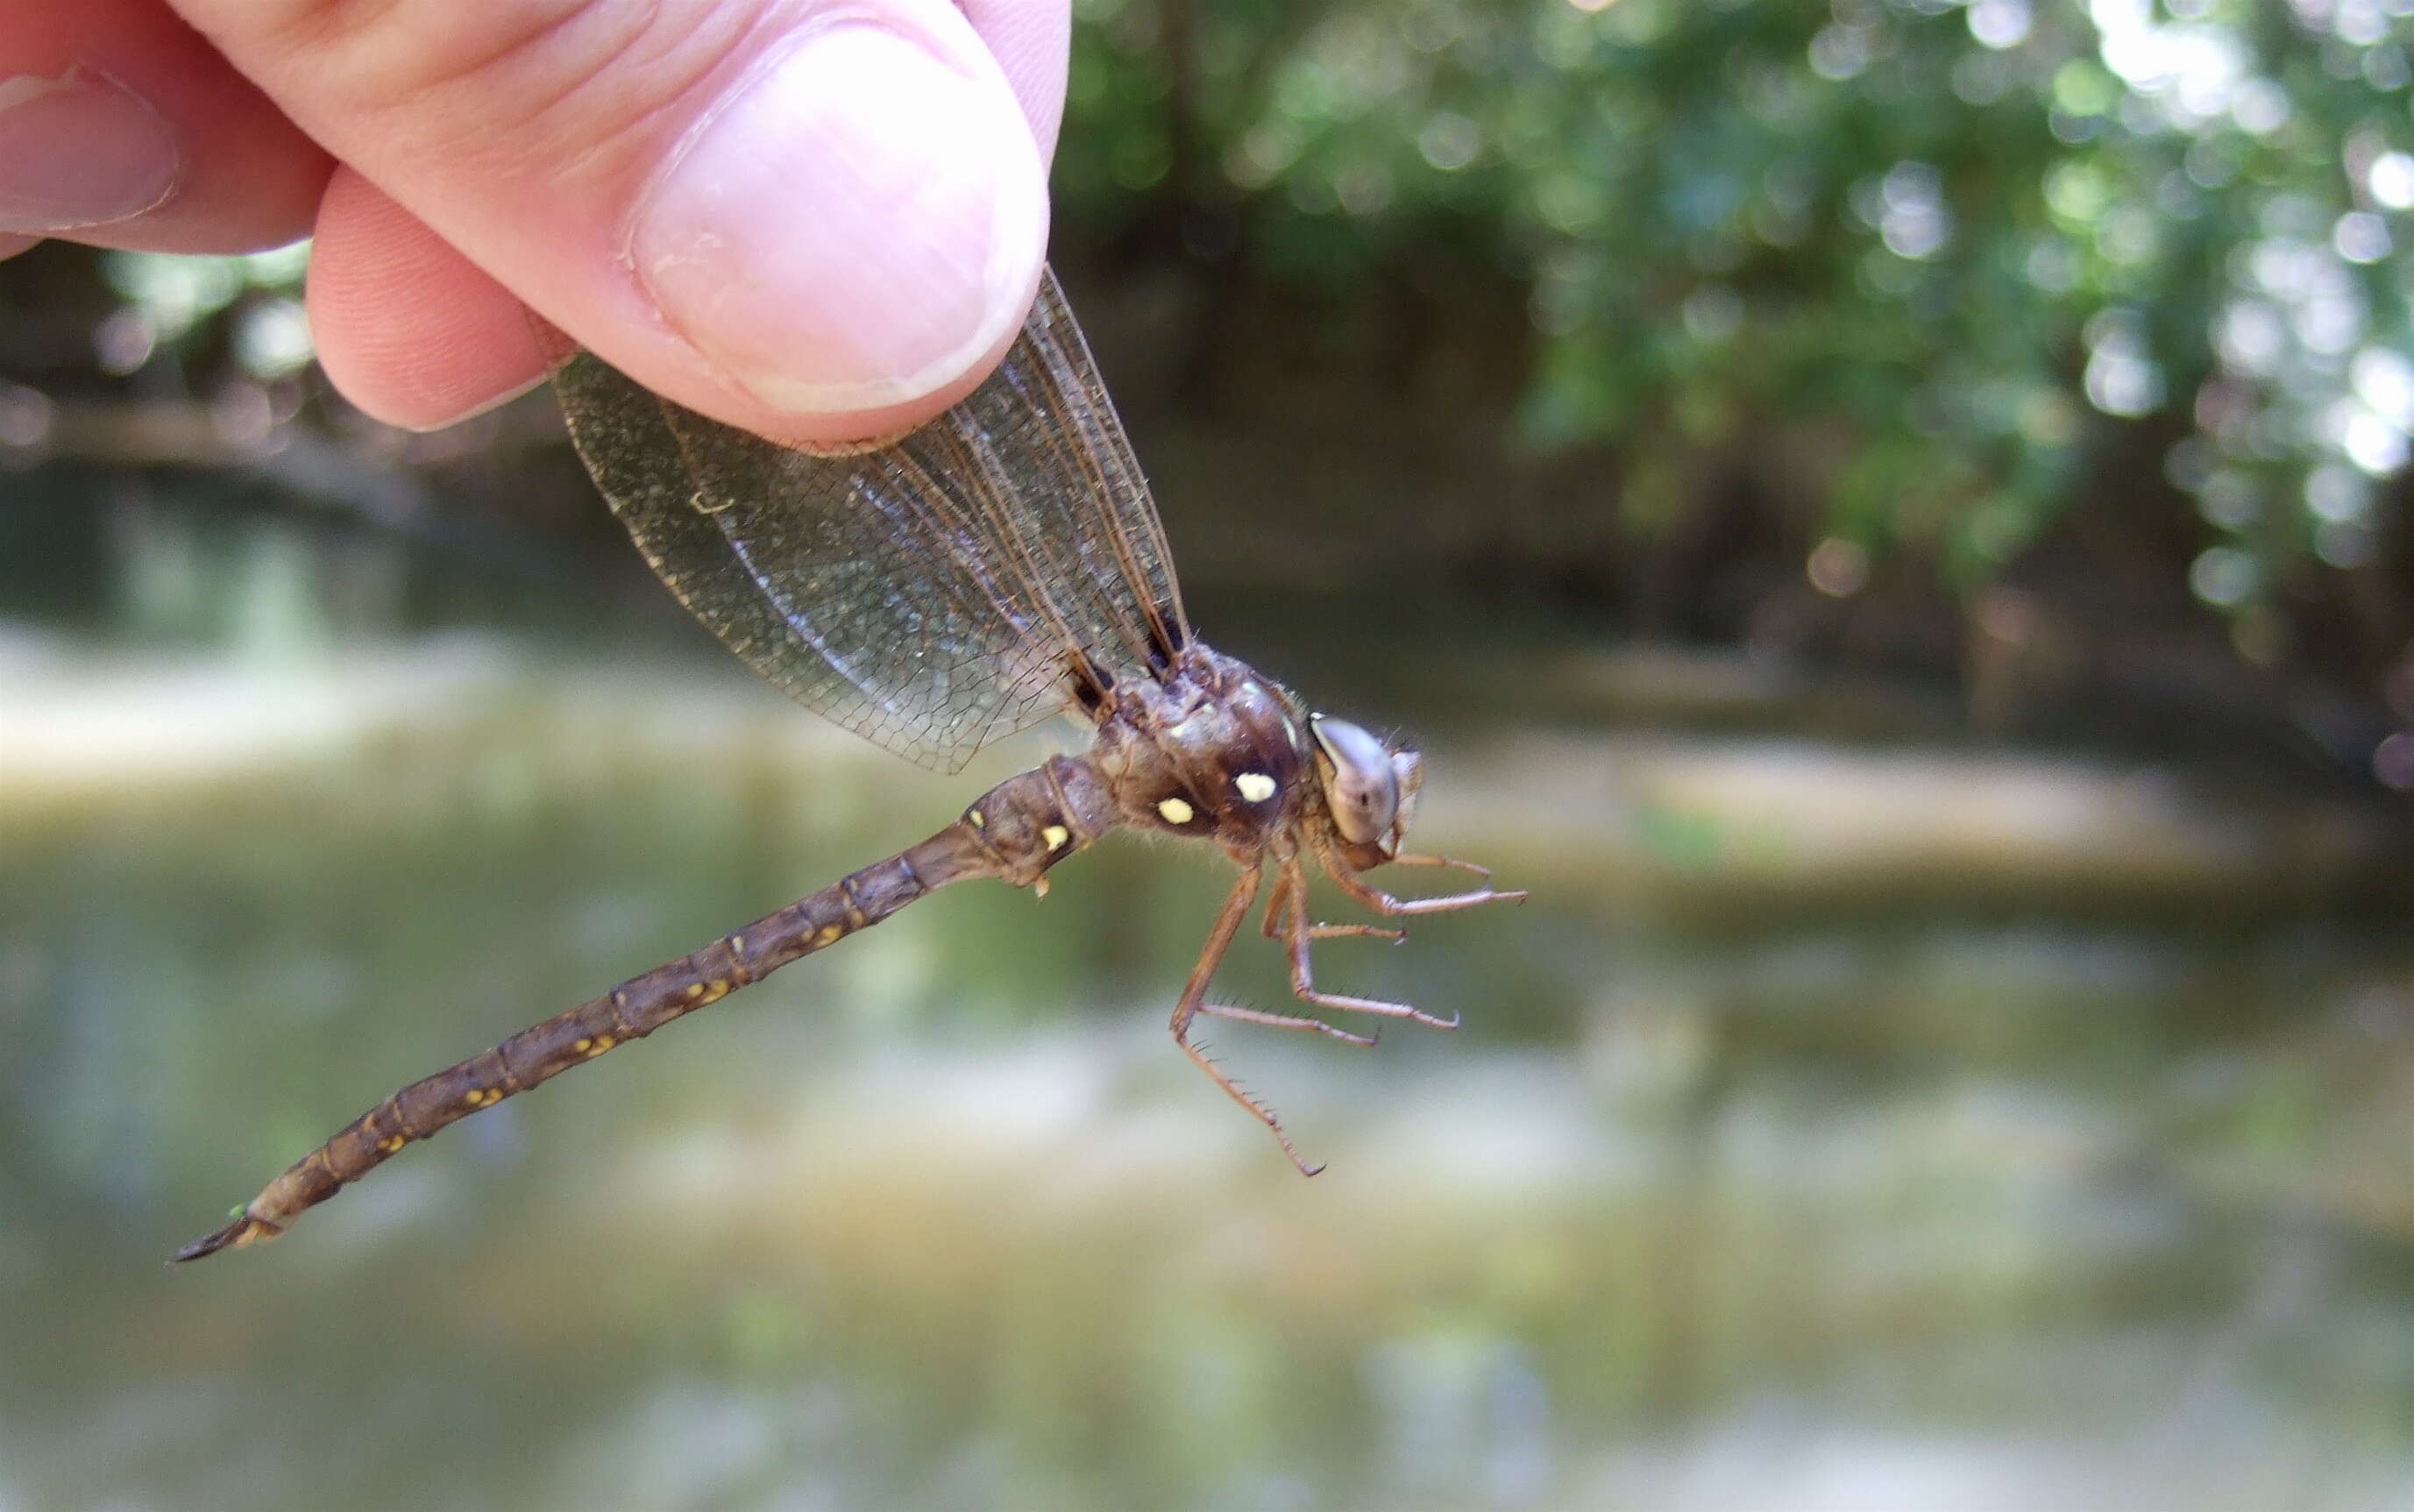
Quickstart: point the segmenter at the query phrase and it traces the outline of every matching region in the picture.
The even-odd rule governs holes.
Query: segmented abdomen
[[[417,1140],[654,1030],[891,915],[936,887],[973,877],[994,876],[1025,884],[1117,823],[1110,800],[1085,761],[1059,756],[992,789],[957,822],[911,850],[857,871],[739,931],[634,978],[601,997],[513,1035],[489,1050],[401,1089],[283,1172],[218,1230],[178,1252],[175,1260],[189,1260],[276,1236],[303,1213]]]

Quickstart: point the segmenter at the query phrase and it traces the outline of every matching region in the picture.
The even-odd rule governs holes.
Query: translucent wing
[[[598,485],[663,583],[753,668],[808,707],[921,764],[952,772],[986,744],[1068,704],[1075,676],[1151,675],[1189,635],[1154,503],[1082,338],[1050,272],[1022,333],[997,371],[955,409],[892,445],[850,455],[812,454],[714,422],[657,397],[587,352],[576,352],[553,378],[577,448]]]

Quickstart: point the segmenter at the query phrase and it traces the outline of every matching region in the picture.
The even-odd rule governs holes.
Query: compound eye
[[[1367,845],[1385,838],[1391,829],[1399,806],[1398,780],[1390,751],[1380,741],[1357,725],[1321,716],[1311,716],[1311,727],[1319,752],[1319,774],[1334,825],[1346,841]]]

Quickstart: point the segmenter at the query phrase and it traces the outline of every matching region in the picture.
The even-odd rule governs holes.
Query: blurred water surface
[[[1325,1175],[1309,1183],[1167,1043],[1162,1021],[1226,883],[1212,858],[1111,838],[1061,871],[1047,901],[994,885],[954,889],[661,1035],[414,1149],[269,1247],[171,1270],[162,1256],[383,1093],[927,834],[1054,734],[940,780],[820,724],[692,643],[589,642],[457,617],[407,635],[331,629],[327,583],[380,598],[273,530],[227,575],[191,544],[138,550],[99,613],[15,603],[0,661],[0,1508],[2358,1507],[2414,1498],[2414,956],[2377,829],[2353,801],[2228,789],[2181,766],[1595,718],[1582,689],[1745,674],[1502,628],[1477,645],[1402,615],[1371,674],[1327,606],[1200,614],[1205,633],[1340,709],[1416,720],[1431,752],[1420,841],[1490,863],[1532,903],[1422,922],[1405,947],[1328,943],[1322,980],[1468,1015],[1456,1035],[1392,1030],[1373,1053],[1222,1026],[1216,1051],[1275,1104]],[[1274,951],[1240,948],[1224,981],[1240,1001],[1287,1001]]]

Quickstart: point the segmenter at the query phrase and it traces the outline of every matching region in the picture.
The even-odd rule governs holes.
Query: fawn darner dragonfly
[[[757,671],[810,708],[916,762],[952,772],[985,744],[1063,710],[1095,728],[1092,746],[1000,782],[933,837],[392,1095],[289,1168],[216,1231],[178,1252],[183,1261],[266,1239],[412,1142],[651,1031],[958,881],[990,877],[1046,893],[1048,869],[1111,830],[1127,826],[1214,841],[1241,869],[1173,1010],[1174,1042],[1312,1177],[1274,1113],[1237,1085],[1189,1039],[1197,1015],[1312,1032],[1361,1046],[1375,1041],[1321,1020],[1209,1001],[1209,982],[1261,892],[1270,889],[1262,932],[1287,945],[1293,994],[1311,1008],[1456,1026],[1408,1005],[1322,992],[1311,977],[1312,941],[1401,934],[1374,925],[1309,923],[1309,859],[1359,902],[1385,915],[1423,914],[1518,898],[1468,862],[1401,852],[1422,776],[1417,752],[1307,708],[1292,692],[1192,637],[1150,493],[1051,273],[1021,334],[993,376],[947,415],[889,444],[836,455],[805,452],[717,423],[658,398],[587,353],[574,353],[554,378],[577,451],[652,567],[681,601]],[[1361,878],[1384,863],[1457,868],[1479,879],[1470,891],[1401,900]]]

